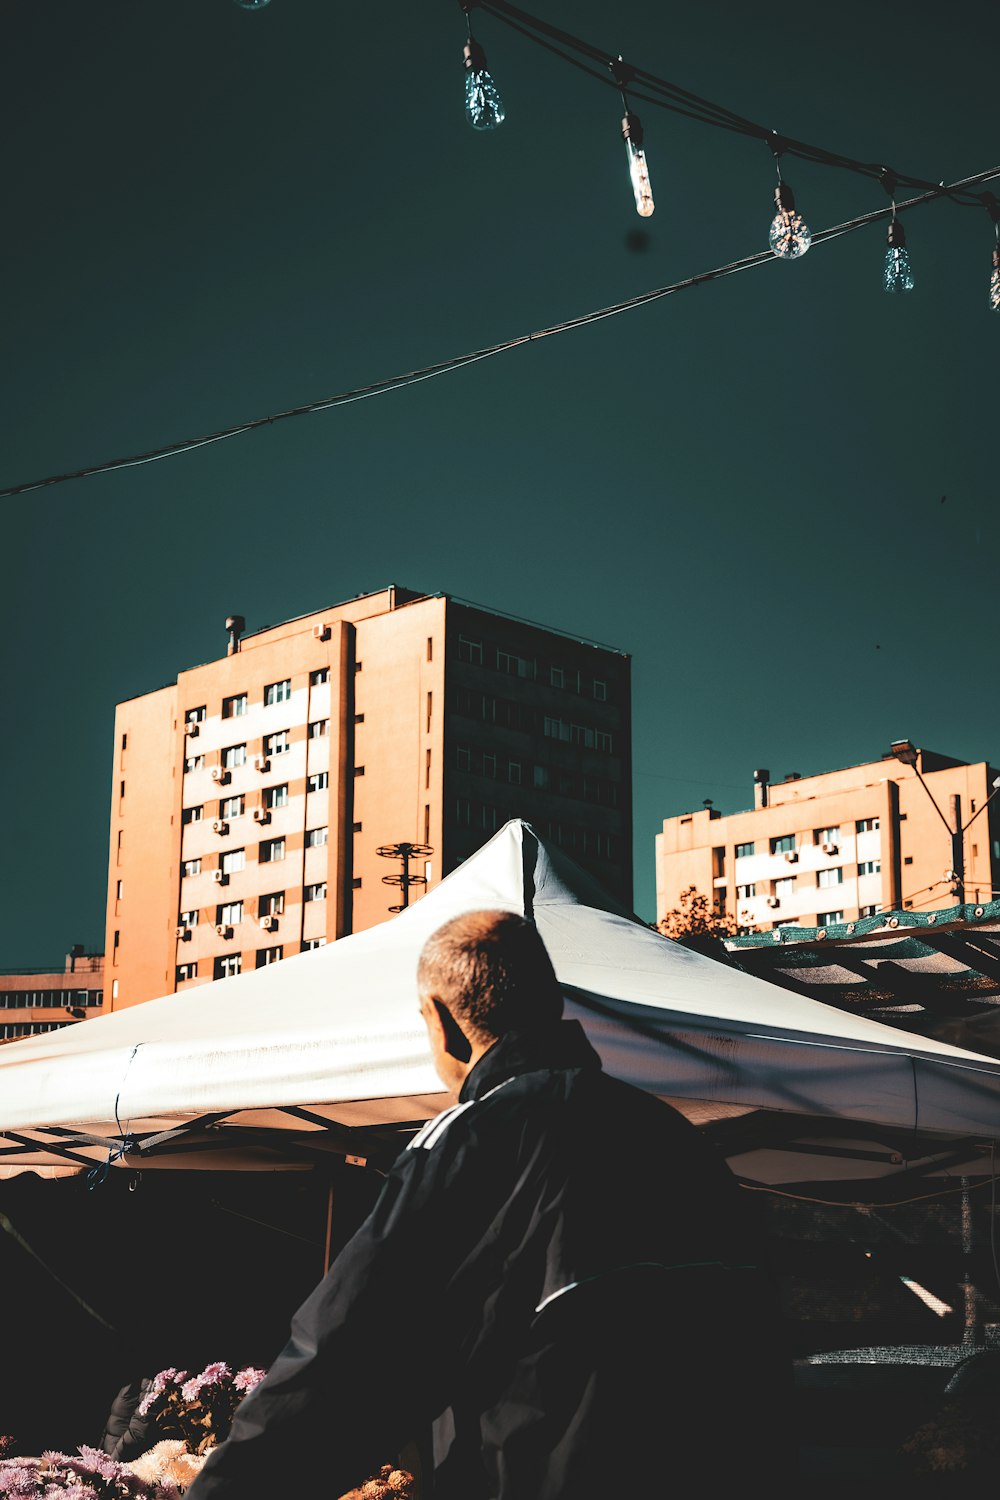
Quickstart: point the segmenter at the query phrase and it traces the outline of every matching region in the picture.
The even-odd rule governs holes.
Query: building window
[[[246,715],[248,707],[248,698],[246,692],[225,698],[222,705],[222,717],[226,719]]]
[[[196,876],[201,873],[202,866],[202,862],[200,857],[192,859],[186,860],[182,862],[181,871],[182,877],[187,878]]]
[[[881,865],[880,860],[869,860],[858,864],[858,872],[859,876],[864,876],[880,874],[881,870]]]
[[[204,768],[205,762],[205,758],[203,754],[192,756],[184,758],[184,771],[186,774]]]
[[[316,938],[304,940],[301,946],[303,952],[313,951],[326,945],[327,940],[324,936]],[[360,880],[354,883],[360,887]]]
[[[317,792],[328,788],[329,777],[328,772],[324,771],[323,772],[315,773],[307,778],[307,792]],[[356,769],[356,774],[360,773]]]
[[[459,771],[468,772],[471,770],[471,754],[470,747],[466,745],[456,745],[456,766]]]
[[[241,794],[220,800],[219,814],[222,819],[234,819],[243,815],[245,811],[245,797]]]
[[[522,781],[522,767],[520,762],[514,761],[508,761],[507,772],[507,779],[509,784],[520,786]]]
[[[483,656],[482,640],[475,640],[459,635],[458,650],[459,659],[474,665],[482,666]]]
[[[197,962],[190,962],[176,966],[175,983],[183,983],[197,977]]]
[[[284,890],[263,895],[258,900],[258,913],[259,917],[268,916],[279,916],[284,913],[285,905],[285,895]]]
[[[242,966],[240,954],[229,954],[215,958],[213,968],[213,978],[218,979],[234,977],[240,974]]]
[[[267,757],[282,754],[290,750],[289,730],[284,729],[266,736],[264,740],[264,753]]]
[[[565,684],[564,672],[561,667],[553,666],[550,669],[550,686],[560,689],[564,688]]]
[[[833,910],[835,911],[822,912],[817,915],[817,924],[820,928],[844,922],[844,914],[843,910]]]
[[[256,955],[256,968],[260,969],[282,960],[283,956],[283,945],[266,948],[258,951]]]
[[[533,784],[535,788],[544,790],[548,789],[550,781],[550,773],[548,767],[536,764],[533,768]]]
[[[243,919],[243,902],[240,900],[222,904],[217,907],[217,923],[226,926],[234,926],[240,924]]]
[[[182,809],[182,824],[186,826],[203,820],[203,807],[199,805]]]
[[[424,812],[424,843],[429,845],[430,841],[430,806],[425,803]],[[425,874],[426,878],[430,879],[429,866],[429,861],[425,870]]]
[[[266,685],[264,692],[264,706],[272,706],[289,700],[291,696],[291,683],[289,678]]]
[[[870,904],[860,908],[859,913],[859,918],[866,918],[876,915],[878,908],[876,904]]]
[[[221,765],[227,769],[234,769],[245,765],[247,758],[247,747],[245,742],[224,748],[221,757]]]
[[[496,755],[492,752],[484,751],[482,757],[482,777],[490,779],[496,779]]]
[[[432,750],[428,747],[425,751],[425,788],[429,788],[431,779]]]
[[[755,843],[753,841],[737,844],[735,847],[735,858],[737,859],[750,857],[754,855],[755,851]]]
[[[607,701],[607,684],[604,680],[593,679],[593,695],[596,701]]]
[[[856,820],[856,832],[860,834],[873,831],[877,831],[880,827],[880,819],[877,817]]]
[[[277,809],[287,807],[289,803],[289,785],[285,783],[265,788],[263,792],[263,803],[266,808]]]
[[[185,723],[190,724],[203,722],[206,717],[206,705],[188,709],[185,714]],[[125,745],[123,740],[123,750]]]
[[[796,876],[778,878],[774,883],[774,895],[779,898],[788,898],[794,895],[796,887]]]
[[[595,732],[594,740],[596,749],[609,754],[613,752],[613,741],[610,733],[599,730]]]
[[[180,911],[178,925],[188,930],[193,930],[198,924],[198,910]]]
[[[770,844],[770,849],[772,854],[792,852],[796,849],[795,834],[790,834],[771,839]]]
[[[456,822],[459,827],[471,827],[472,815],[472,808],[471,801],[467,798],[460,797],[456,799]]]
[[[326,899],[327,891],[327,883],[325,881],[307,885],[304,889],[304,901],[307,902],[317,901]]]
[[[285,859],[285,839],[284,837],[260,841],[258,858],[260,863],[277,862]]]
[[[737,886],[737,896],[739,900],[747,900],[756,896],[756,883],[749,883]]]
[[[841,838],[841,830],[839,826],[816,829],[814,837],[816,844],[822,845],[828,843],[838,843]]]
[[[309,681],[311,686],[318,686],[329,682],[329,668],[325,667],[311,671]]]
[[[307,830],[305,836],[305,846],[308,848],[325,846],[328,841],[328,828],[324,826]]]
[[[230,875],[240,872],[246,867],[246,852],[244,847],[227,851],[220,856],[219,867],[223,874]]]
[[[819,888],[828,888],[836,886],[843,882],[843,867],[833,867],[835,868],[822,869],[817,872],[817,884]]]
[[[329,731],[329,721],[325,719],[310,722],[308,726],[308,735],[310,739],[315,739],[327,736]]]

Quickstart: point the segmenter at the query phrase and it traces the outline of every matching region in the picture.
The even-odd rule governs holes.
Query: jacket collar
[[[580,1024],[575,1021],[559,1021],[553,1025],[531,1032],[510,1032],[494,1044],[475,1065],[464,1081],[459,1097],[462,1103],[480,1098],[492,1089],[509,1078],[534,1071],[602,1066],[599,1056],[588,1040]]]

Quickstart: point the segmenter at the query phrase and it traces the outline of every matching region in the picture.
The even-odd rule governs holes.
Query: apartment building
[[[691,887],[711,896],[718,911],[748,929],[767,930],[791,924],[823,928],[891,909],[943,908],[959,900],[987,903],[1000,888],[1000,777],[986,762],[970,764],[901,742],[871,763],[809,776],[792,773],[776,784],[765,769],[754,773],[755,807],[725,816],[713,807],[666,819],[656,841],[657,921],[678,907],[681,893]]]
[[[513,817],[522,817],[564,849],[628,907],[632,900],[630,659],[626,654],[441,594],[429,595],[395,586],[250,634],[240,617],[229,617],[226,655],[179,674],[176,683],[118,705],[116,715],[107,917],[108,1003],[112,1009],[265,965],[389,919],[392,909],[418,898]],[[409,846],[407,890],[391,883],[404,873],[399,845]]]
[[[102,1013],[104,958],[102,954],[87,954],[82,945],[75,945],[67,955],[62,969],[24,969],[0,973],[0,1042],[47,1032]]]

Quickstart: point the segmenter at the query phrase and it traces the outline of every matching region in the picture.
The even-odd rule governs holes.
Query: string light
[[[889,168],[883,168],[880,178],[891,203],[892,214],[888,228],[884,266],[883,286],[886,293],[905,293],[913,290],[915,285],[903,225],[896,218],[895,192],[897,181],[896,174]]]
[[[769,244],[774,255],[779,258],[789,260],[800,258],[807,252],[812,242],[812,233],[796,209],[795,199],[790,185],[782,181],[780,167],[780,156],[784,144],[772,138],[772,144],[778,181],[774,196],[777,211],[771,223],[769,234]]]
[[[505,112],[501,98],[491,74],[487,69],[485,52],[473,36],[470,11],[476,0],[458,0],[466,15],[468,28],[468,38],[464,51],[465,81],[465,112],[470,125],[479,132],[496,129],[505,120]]]
[[[989,306],[992,311],[1000,313],[1000,202],[992,192],[986,192],[982,198],[994,225],[996,243],[992,252],[992,267],[989,285]]]
[[[621,95],[624,112],[622,131],[626,147],[629,171],[637,213],[645,219],[654,213],[654,204],[643,142],[644,135],[640,119],[630,111],[625,85],[634,77],[634,70],[619,56],[611,65]]]

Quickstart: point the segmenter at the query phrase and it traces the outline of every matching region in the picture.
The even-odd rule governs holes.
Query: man
[[[607,1076],[578,1023],[562,1021],[562,994],[536,927],[509,911],[478,911],[456,918],[432,935],[419,957],[418,991],[436,1070],[458,1102],[427,1123],[396,1160],[374,1209],[293,1320],[290,1340],[265,1379],[240,1407],[230,1437],[209,1459],[186,1500],[274,1500],[309,1489],[336,1498],[433,1427],[432,1456],[422,1493],[437,1500],[581,1500],[669,1494],[695,1482],[708,1498],[732,1483],[780,1494],[788,1474],[789,1365],[776,1346],[776,1310],[769,1281],[757,1263],[739,1188],[722,1158],[684,1117],[655,1097]]]

